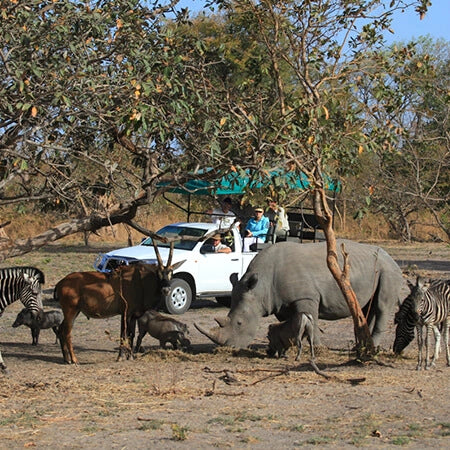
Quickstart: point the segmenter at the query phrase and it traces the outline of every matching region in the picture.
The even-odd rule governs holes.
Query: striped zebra
[[[447,366],[450,366],[450,353],[448,344],[448,340],[450,321],[450,280],[436,280],[431,282],[428,287],[425,287],[423,281],[418,276],[415,285],[409,282],[411,292],[401,305],[395,316],[396,331],[393,349],[396,354],[400,354],[403,349],[414,339],[414,330],[417,329],[418,353],[418,359],[417,370],[422,370],[423,327],[426,326],[425,349],[426,347],[425,366],[426,370],[435,365],[435,363],[439,356],[440,348],[441,332],[446,350]],[[429,357],[432,331],[434,333],[435,341],[434,354],[430,365]]]
[[[20,299],[25,307],[30,309],[36,313],[42,308],[41,290],[41,286],[45,281],[43,272],[36,268],[32,267],[13,267],[9,268],[4,268],[0,269],[0,316],[8,305]],[[0,351],[0,370],[6,371],[6,367]]]

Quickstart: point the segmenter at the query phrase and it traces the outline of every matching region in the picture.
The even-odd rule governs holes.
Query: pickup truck
[[[242,240],[237,226],[227,230],[220,230],[214,223],[177,223],[168,225],[159,230],[157,234],[171,239],[179,237],[175,240],[172,260],[173,264],[180,261],[186,260],[173,274],[170,293],[164,300],[166,310],[171,314],[182,314],[188,310],[193,299],[197,298],[214,297],[222,305],[229,306],[232,287],[229,277],[233,273],[237,273],[239,278],[244,274],[252,259],[256,256],[256,252],[242,252]],[[141,261],[150,264],[158,264],[151,238],[147,237],[138,245],[112,251],[98,256],[94,264],[96,270],[106,273],[110,272],[120,265]],[[232,253],[214,253],[209,237],[215,232],[220,233],[223,237],[223,242],[230,246]],[[169,244],[158,241],[158,249],[164,263],[168,262]]]

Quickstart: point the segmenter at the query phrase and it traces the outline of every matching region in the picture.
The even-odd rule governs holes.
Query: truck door
[[[241,254],[234,251],[230,253],[207,253],[200,256],[199,261],[199,279],[197,285],[198,292],[231,292],[232,288],[231,282],[229,280],[230,275],[236,272],[240,274],[241,270]]]

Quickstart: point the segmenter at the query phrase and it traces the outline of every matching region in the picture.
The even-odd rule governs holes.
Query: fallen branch
[[[246,386],[252,386],[257,384],[268,379],[274,378],[282,375],[286,375],[291,371],[289,370],[291,369],[287,368],[282,371],[281,372],[270,375],[267,375],[267,376],[255,381],[255,382],[249,384]]]
[[[266,372],[280,372],[284,373],[287,369],[272,369],[264,368],[242,369],[237,369],[231,370],[227,369],[213,370],[206,366],[203,370],[208,373],[224,373],[228,372],[241,373],[245,373]]]
[[[221,391],[217,391],[215,390],[216,384],[216,380],[214,380],[213,383],[212,388],[206,391],[204,395],[207,396],[217,395],[230,396],[234,397],[239,396],[245,395],[246,394],[242,391],[241,391],[237,393],[230,393]]]

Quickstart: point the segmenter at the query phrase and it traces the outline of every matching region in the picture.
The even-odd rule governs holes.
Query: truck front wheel
[[[168,313],[178,315],[185,313],[189,308],[191,304],[192,300],[192,290],[188,282],[182,279],[178,278],[173,278],[170,283],[171,283],[171,289],[169,295],[165,299],[165,307]]]

